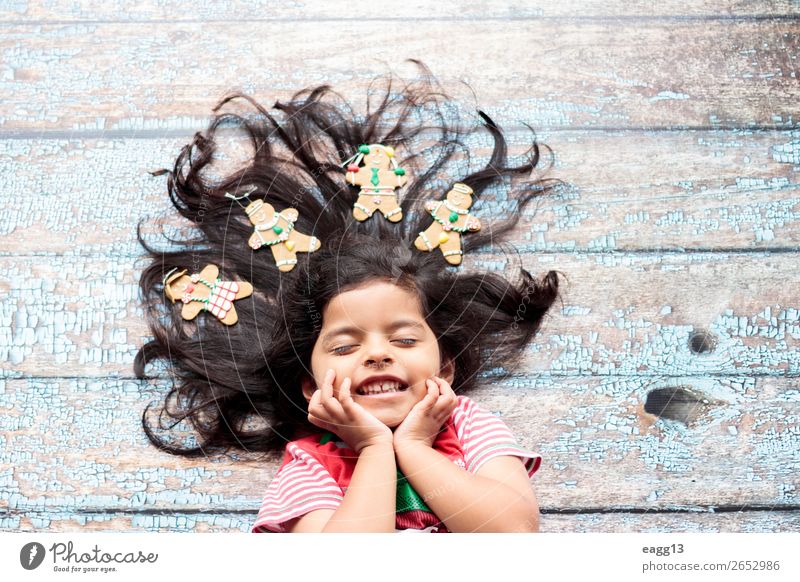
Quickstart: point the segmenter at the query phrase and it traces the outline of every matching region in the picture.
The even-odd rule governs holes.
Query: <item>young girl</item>
[[[390,80],[377,105],[362,118],[326,86],[304,91],[269,111],[241,93],[225,98],[214,110],[237,98],[254,106],[257,116],[218,114],[206,135],[199,134],[181,153],[168,177],[169,194],[179,212],[195,224],[198,235],[162,252],[141,240],[153,261],[142,273],[141,286],[153,339],[141,348],[134,367],[141,378],[147,363],[161,359],[170,364],[176,379],[160,415],[190,422],[197,435],[197,445],[176,444],[157,435],[144,412],[143,427],[154,446],[174,454],[196,456],[232,450],[269,453],[284,448],[283,461],[264,498],[253,531],[302,532],[357,531],[538,531],[538,504],[528,481],[540,464],[540,455],[521,449],[503,422],[463,395],[478,383],[478,374],[513,367],[558,295],[558,278],[553,270],[537,281],[523,268],[516,284],[490,272],[467,273],[460,255],[498,241],[513,228],[524,205],[558,181],[529,179],[540,158],[535,140],[525,164],[509,166],[502,132],[482,111],[483,128],[463,127],[421,64],[424,81],[393,92]],[[454,225],[462,214],[474,228],[459,230],[462,249],[429,251],[419,241],[448,190],[462,192],[467,205],[451,208]],[[244,129],[253,147],[252,158],[240,169],[215,181],[202,170],[213,163],[216,131],[231,122]],[[194,287],[237,288],[252,282],[252,296],[232,295],[222,311],[238,310],[238,322],[226,326],[212,314],[174,307],[176,295],[191,305],[209,295],[194,296]],[[476,171],[465,170],[457,152],[470,156],[465,143],[471,134],[484,128],[495,142],[487,166]],[[494,186],[503,187],[513,208],[506,221],[480,214],[481,195]],[[370,196],[368,179],[358,188],[347,182],[342,163],[375,157],[371,180],[380,196]],[[220,267],[217,283],[175,273],[198,272],[208,263]],[[295,248],[291,232],[312,242]],[[443,220],[442,242],[454,235]],[[260,237],[253,246],[254,226]]]

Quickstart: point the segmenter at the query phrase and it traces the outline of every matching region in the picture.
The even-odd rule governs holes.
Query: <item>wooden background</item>
[[[194,132],[204,129],[216,99],[231,88],[250,92],[267,105],[305,86],[327,81],[360,104],[372,77],[388,72],[413,73],[403,59],[422,58],[444,85],[471,107],[482,106],[508,133],[513,144],[525,144],[529,122],[555,151],[554,175],[569,184],[521,220],[515,239],[531,272],[559,269],[569,277],[563,300],[528,351],[523,371],[472,396],[503,417],[523,444],[542,452],[545,462],[533,481],[542,505],[542,531],[797,531],[800,527],[798,476],[800,468],[800,271],[797,264],[800,239],[800,93],[798,85],[800,6],[796,1],[707,0],[696,2],[633,0],[356,3],[226,2],[216,6],[157,1],[87,3],[57,2],[4,2],[0,18],[0,507],[0,528],[8,530],[247,531],[277,465],[225,459],[189,461],[157,452],[148,445],[138,424],[142,409],[165,388],[165,382],[140,383],[132,376],[132,359],[147,334],[137,302],[137,277],[142,265],[133,230],[140,218],[169,211],[164,179],[147,173],[169,165]],[[647,399],[664,391],[683,403],[672,420],[644,411]],[[480,254],[472,264],[503,269],[503,259]]]

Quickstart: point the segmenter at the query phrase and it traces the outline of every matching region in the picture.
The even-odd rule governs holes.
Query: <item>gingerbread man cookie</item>
[[[415,239],[415,247],[422,251],[430,251],[439,247],[446,261],[453,265],[459,265],[462,261],[461,234],[468,231],[472,232],[480,230],[481,224],[479,219],[469,214],[468,210],[473,204],[472,194],[473,190],[465,184],[457,183],[448,193],[444,201],[429,201],[425,203],[425,208],[435,221]]]
[[[179,298],[183,303],[181,314],[184,320],[192,320],[203,310],[209,311],[223,323],[227,325],[234,325],[239,319],[233,304],[234,300],[251,296],[254,287],[248,282],[223,281],[218,277],[219,271],[217,266],[209,264],[199,273],[187,275],[185,270],[172,269],[164,278],[164,293],[174,304]]]
[[[392,147],[379,144],[359,145],[358,153],[345,162],[347,166],[347,182],[361,188],[357,201],[354,203],[353,214],[356,220],[363,221],[372,216],[375,211],[379,210],[390,222],[399,222],[402,218],[402,210],[398,203],[395,189],[401,187],[407,183],[406,170],[397,166],[394,156],[394,151]],[[364,165],[359,165],[363,159]]]
[[[256,250],[265,245],[270,246],[274,259],[279,270],[285,272],[291,271],[297,263],[296,252],[313,252],[321,248],[321,243],[316,237],[303,234],[294,228],[294,223],[299,217],[298,211],[293,208],[288,208],[279,213],[270,204],[260,200],[254,200],[245,209],[247,216],[255,227],[255,231],[248,241],[250,247]]]

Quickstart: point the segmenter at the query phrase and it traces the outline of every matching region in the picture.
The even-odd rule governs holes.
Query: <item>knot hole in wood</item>
[[[713,352],[717,345],[717,339],[715,335],[706,331],[698,331],[690,336],[688,343],[691,351],[696,354],[701,354]]]
[[[644,412],[666,419],[675,420],[683,423],[687,426],[702,415],[712,406],[721,403],[711,400],[703,394],[696,391],[690,387],[656,388],[648,392],[644,406]]]

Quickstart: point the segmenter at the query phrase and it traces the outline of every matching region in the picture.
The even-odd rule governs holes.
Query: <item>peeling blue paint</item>
[[[678,93],[670,91],[662,91],[649,99],[652,102],[666,100],[685,100],[690,99],[690,96],[684,93]]]

